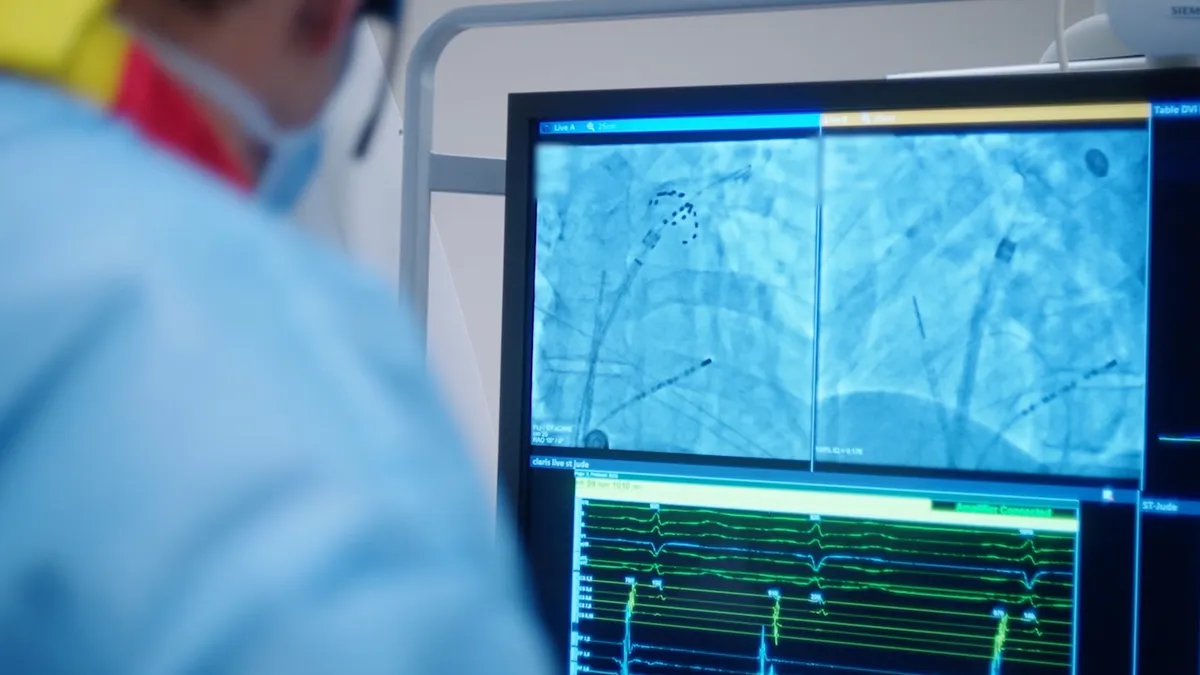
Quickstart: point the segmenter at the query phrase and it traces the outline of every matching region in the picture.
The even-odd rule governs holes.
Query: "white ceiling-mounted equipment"
[[[1079,62],[1092,62],[1144,56],[1135,52],[1117,37],[1111,26],[1109,15],[1102,12],[1089,17],[1064,30],[1064,44],[1072,66]],[[1058,40],[1049,46],[1041,59],[1041,63],[1058,63]],[[1144,65],[1144,58],[1139,61]]]
[[[1200,0],[1095,0],[1093,15],[1069,27],[1063,27],[1065,0],[1059,0],[1057,9],[1059,25],[1055,27],[1064,48],[1060,54],[1058,38],[1047,48],[1038,63],[1012,66],[891,74],[890,79],[971,76],[1016,75],[1057,72],[1066,69],[1073,71],[1124,70],[1158,67],[1200,66]]]
[[[1198,64],[1200,55],[1200,0],[1106,0],[1104,4],[1111,28],[1118,39],[1134,51],[1145,56],[1153,62],[1161,62],[1165,65]]]
[[[1094,15],[1066,29],[1064,42],[1071,61],[1091,61],[1137,57],[1144,57],[1148,66],[1200,65],[1200,0],[1096,0]],[[1053,63],[1058,57],[1057,40],[1042,57],[1042,63]]]

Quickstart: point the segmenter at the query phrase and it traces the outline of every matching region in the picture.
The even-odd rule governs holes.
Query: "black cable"
[[[381,120],[386,100],[391,91],[391,84],[394,79],[400,57],[402,38],[401,22],[398,15],[392,25],[392,33],[387,54],[385,58],[385,73],[376,95],[372,111],[361,133],[355,148],[355,158],[361,160],[366,156]]]

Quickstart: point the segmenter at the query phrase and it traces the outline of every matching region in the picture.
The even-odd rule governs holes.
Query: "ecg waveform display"
[[[1073,533],[947,525],[675,506],[587,499],[579,507],[574,672],[620,675],[663,675],[690,672],[718,675],[797,675],[803,673],[855,673],[889,675],[1046,675],[1072,672],[1072,606],[1076,542]]]

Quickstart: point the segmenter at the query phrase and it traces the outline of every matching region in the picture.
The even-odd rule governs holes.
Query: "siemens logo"
[[[1172,18],[1179,19],[1200,19],[1200,5],[1178,5],[1170,7],[1170,14]]]

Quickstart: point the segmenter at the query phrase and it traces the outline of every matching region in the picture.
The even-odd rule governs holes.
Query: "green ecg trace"
[[[648,533],[666,537],[679,535],[736,539],[748,531],[788,534],[788,538],[776,537],[764,537],[757,540],[770,543],[795,543],[796,536],[810,536],[808,543],[821,547],[824,539],[830,536],[851,539],[877,538],[885,541],[909,544],[934,543],[957,545],[958,541],[910,536],[903,537],[883,532],[851,532],[828,534],[822,528],[821,521],[785,515],[759,516],[746,516],[733,511],[733,519],[739,516],[798,523],[803,523],[804,527],[797,529],[782,527],[754,527],[734,525],[720,520],[705,518],[693,521],[674,522],[664,527],[662,513],[668,511],[668,507],[661,507],[645,519],[634,517],[612,517],[614,521],[631,521],[641,526],[596,526],[597,531],[636,533]],[[1072,554],[1074,536],[1048,533],[1041,536],[1047,541],[1039,543],[1032,538],[1015,544],[988,542],[983,544],[985,548],[995,548],[1013,551],[1026,551],[1031,563],[1038,564],[1034,556]],[[967,528],[952,528],[941,526],[895,524],[878,521],[862,520],[863,525],[887,526],[901,532],[910,531],[959,535]],[[710,527],[738,533],[731,535],[715,532],[695,534],[695,529]],[[619,507],[623,505],[601,503],[588,505],[594,507]],[[720,513],[705,509],[697,509],[693,511],[707,515]],[[1006,561],[1010,557],[997,555],[992,558]],[[681,530],[669,531],[672,524]],[[682,532],[683,527],[690,528],[693,532]],[[889,548],[894,551],[905,551],[900,548]],[[990,531],[980,527],[977,531],[986,532]]]
[[[758,658],[762,671],[785,675],[807,663],[881,669],[902,653],[925,664],[928,670],[999,675],[1070,674],[1072,652],[1075,539],[1073,534],[824,517],[588,500],[582,511],[580,571],[587,580],[588,604],[577,629],[591,641],[587,654],[601,654],[609,643],[622,647],[612,657],[622,675],[635,675],[666,657],[697,659],[682,666],[715,672],[745,672],[735,659]]]
[[[772,612],[772,633],[774,644],[778,647],[780,630],[781,596],[776,595]]]

